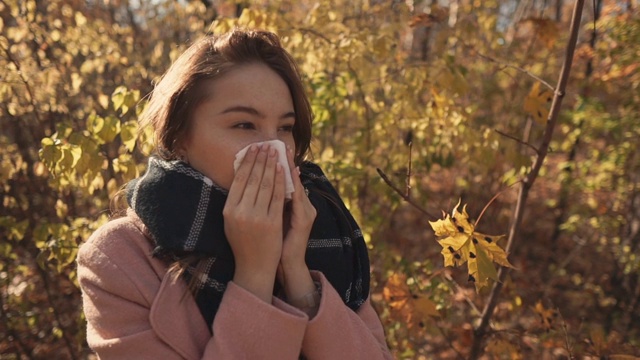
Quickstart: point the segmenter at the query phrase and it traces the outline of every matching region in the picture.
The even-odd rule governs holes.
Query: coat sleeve
[[[116,238],[122,234],[127,241],[131,232],[118,229],[108,232],[102,231],[87,243],[83,244],[78,255],[78,280],[83,293],[83,303],[87,324],[87,342],[101,359],[246,359],[263,358],[266,353],[278,359],[298,359],[308,319],[305,314],[277,299],[270,305],[233,283],[229,283],[213,325],[213,337],[202,324],[203,331],[194,336],[186,336],[173,329],[164,328],[160,331],[151,323],[150,314],[162,278],[147,261],[144,252],[135,247],[119,246],[123,239]],[[167,341],[166,332],[174,337]]]
[[[312,271],[312,277],[321,284],[322,292],[318,313],[308,322],[303,342],[302,352],[309,359],[328,359],[335,358],[336,354],[340,354],[340,358],[371,360],[376,359],[392,359],[385,338],[384,330],[377,314],[370,303],[368,298],[356,313],[345,305],[336,291],[321,272]]]

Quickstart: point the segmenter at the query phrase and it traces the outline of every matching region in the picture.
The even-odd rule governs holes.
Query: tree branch
[[[388,186],[390,187],[399,195],[406,201],[432,220],[437,220],[438,218],[430,213],[425,209],[418,204],[411,198],[404,193],[401,189],[394,185],[385,173],[380,169],[376,167],[377,172]]]
[[[510,139],[515,141],[532,149],[536,154],[540,154],[540,151],[532,145],[529,143],[515,137],[511,135],[505,133],[499,130],[495,129],[493,130],[497,132],[497,133]]]
[[[487,55],[485,55],[476,51],[477,55],[482,58],[488,60],[497,64],[503,67],[511,68],[523,73],[546,86],[548,88],[553,91],[554,87],[550,84],[538,76],[523,68],[515,65],[506,63],[502,61]]]
[[[522,217],[530,190],[537,177],[546,157],[557,121],[569,76],[581,21],[584,0],[576,0],[574,7],[570,28],[570,37],[566,49],[566,53],[557,88],[554,92],[554,96],[542,140],[536,160],[531,170],[522,183],[517,201],[505,251],[508,253],[513,247],[522,222]],[[474,331],[474,341],[471,348],[470,359],[475,360],[481,355],[484,338],[487,332],[490,320],[497,304],[497,300],[509,270],[508,268],[501,267],[498,274],[498,280],[494,284],[482,315],[480,323]]]

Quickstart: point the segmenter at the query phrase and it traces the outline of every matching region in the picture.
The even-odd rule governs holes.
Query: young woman
[[[312,113],[297,69],[290,55],[282,48],[276,35],[267,32],[235,30],[221,37],[209,36],[197,41],[175,62],[155,88],[141,122],[155,130],[157,154],[150,158],[146,174],[127,185],[126,194],[129,207],[125,215],[99,228],[78,252],[78,277],[83,293],[88,343],[102,359],[298,359],[390,359],[380,321],[369,301],[369,263],[365,243],[354,220],[318,166],[304,160],[310,147]],[[273,139],[286,144],[287,164],[280,163]],[[287,200],[285,192],[285,171],[290,171],[294,191]],[[237,152],[249,147],[237,170],[233,167]]]

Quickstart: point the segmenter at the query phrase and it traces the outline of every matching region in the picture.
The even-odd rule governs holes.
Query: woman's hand
[[[276,149],[269,146],[252,145],[235,174],[223,212],[226,235],[233,252],[235,261],[235,272],[233,281],[270,304],[277,268],[282,255],[283,243],[283,226],[282,222],[285,194],[283,167],[277,163]]]

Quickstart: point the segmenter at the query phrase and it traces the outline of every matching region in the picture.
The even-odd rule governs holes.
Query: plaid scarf
[[[196,296],[196,303],[208,324],[212,324],[228,282],[233,278],[235,267],[233,253],[224,233],[224,221],[222,213],[228,192],[214,183],[208,178],[182,161],[166,161],[156,157],[150,157],[146,174],[129,183],[126,194],[129,205],[137,214],[151,233],[155,245],[154,256],[171,259],[175,261],[190,255],[196,255],[205,259],[206,271],[199,281],[200,287]],[[317,213],[309,238],[306,254],[306,263],[310,270],[317,270],[323,273],[348,307],[355,311],[364,303],[369,293],[369,261],[366,246],[360,229],[335,190],[318,166],[309,161],[300,165],[302,183]],[[195,271],[195,266],[188,266],[183,279],[190,281]]]

